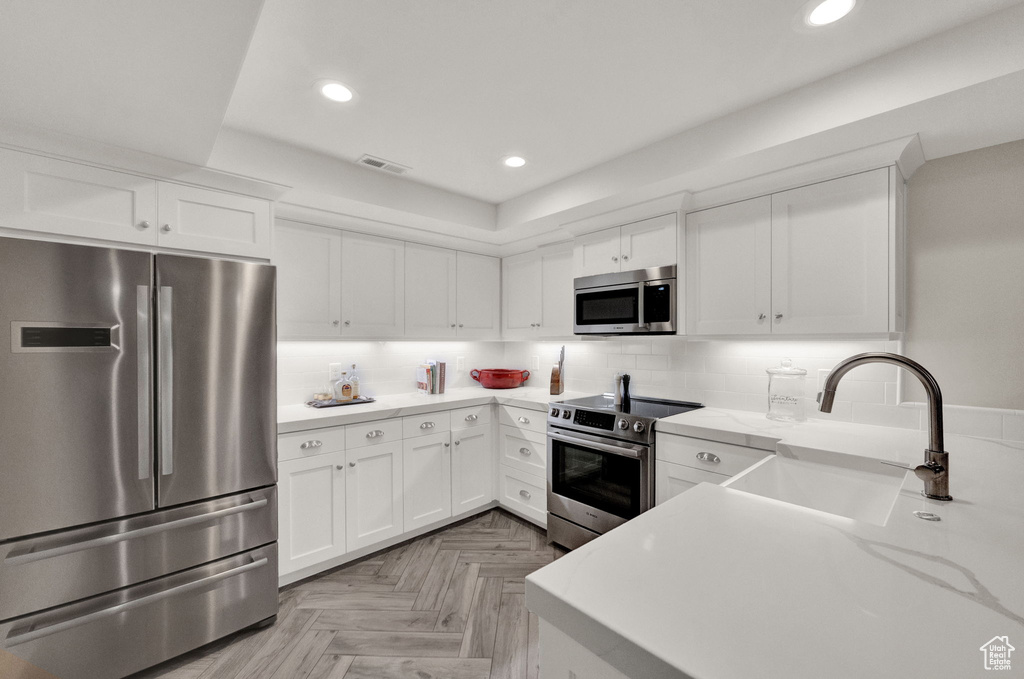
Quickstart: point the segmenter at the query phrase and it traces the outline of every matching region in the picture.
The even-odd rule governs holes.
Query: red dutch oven
[[[526,370],[494,369],[475,370],[470,370],[470,374],[473,379],[481,383],[484,388],[493,389],[501,389],[514,388],[518,387],[529,378],[530,372]]]

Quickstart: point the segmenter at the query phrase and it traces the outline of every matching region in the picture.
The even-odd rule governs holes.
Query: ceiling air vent
[[[357,163],[376,169],[398,175],[406,174],[411,168],[380,158],[365,154],[358,159]]]

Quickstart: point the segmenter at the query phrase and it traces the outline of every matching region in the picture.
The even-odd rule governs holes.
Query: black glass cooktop
[[[698,409],[704,406],[699,403],[667,400],[642,397],[633,397],[619,405],[615,405],[613,395],[607,394],[576,399],[570,399],[559,402],[566,405],[594,410],[625,413],[653,419],[658,419]]]

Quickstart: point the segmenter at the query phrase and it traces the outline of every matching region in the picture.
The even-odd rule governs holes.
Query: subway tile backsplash
[[[897,368],[885,365],[865,365],[850,372],[840,384],[832,414],[818,413],[814,399],[825,372],[850,355],[871,351],[903,352],[900,341],[834,341],[696,340],[679,337],[634,338],[630,337],[537,342],[523,341],[428,342],[388,341],[284,342],[278,343],[278,405],[304,403],[319,386],[327,382],[329,363],[356,364],[363,393],[377,397],[415,391],[415,367],[427,359],[447,362],[447,387],[477,386],[468,373],[473,368],[532,368],[535,356],[541,366],[527,384],[544,387],[562,344],[566,347],[565,376],[567,390],[594,393],[611,392],[615,372],[629,371],[633,394],[702,402],[708,406],[756,412],[767,412],[768,367],[777,366],[783,358],[791,358],[794,366],[806,368],[805,409],[807,417],[915,429],[927,427],[922,404],[898,404]],[[945,430],[949,433],[1024,442],[1024,411],[963,407],[945,406]],[[458,370],[458,357],[463,357],[463,370]]]

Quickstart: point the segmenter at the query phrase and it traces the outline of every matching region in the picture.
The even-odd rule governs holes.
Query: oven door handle
[[[593,449],[607,453],[637,459],[643,458],[642,448],[625,444],[622,446],[616,446],[558,433],[554,432],[548,432],[547,436],[552,439],[559,441]]]

